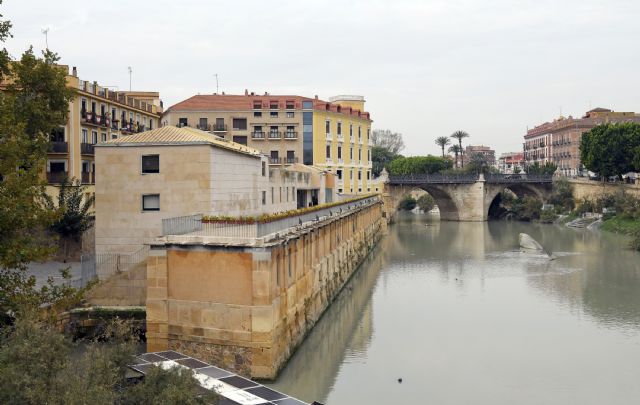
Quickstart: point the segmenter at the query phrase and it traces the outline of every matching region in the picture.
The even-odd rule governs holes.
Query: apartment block
[[[507,152],[500,155],[497,162],[497,167],[500,172],[507,174],[511,174],[524,171],[524,152]]]
[[[345,195],[371,192],[371,162],[369,140],[371,121],[369,113],[364,111],[364,98],[360,96],[340,96],[324,101],[316,97],[312,98],[290,95],[273,95],[266,93],[259,95],[246,90],[244,95],[215,94],[211,95],[197,95],[171,106],[163,115],[161,124],[182,127],[192,127],[211,132],[227,140],[258,149],[269,156],[270,165],[287,165],[302,164],[319,168],[335,174],[338,180],[337,192]]]
[[[46,176],[50,185],[56,185],[65,177],[76,178],[89,187],[89,191],[93,192],[96,176],[94,147],[97,143],[130,135],[159,127],[162,110],[162,104],[158,92],[135,92],[119,91],[99,85],[96,81],[90,82],[78,78],[77,68],[73,67],[70,74],[66,75],[67,85],[77,91],[76,96],[69,106],[69,117],[67,123],[51,133],[46,172]],[[61,66],[69,72],[68,66]]]
[[[582,135],[594,127],[606,123],[635,122],[640,123],[640,115],[633,112],[617,112],[604,108],[596,108],[586,112],[582,118],[566,117],[561,117],[551,122],[547,122],[528,130],[524,138],[524,152],[526,165],[537,163],[543,164],[547,162],[554,162],[558,167],[559,173],[566,176],[583,176],[587,174],[580,160],[579,147]]]
[[[466,157],[465,160],[469,162],[472,158],[472,156],[477,154],[482,155],[487,163],[492,166],[495,164],[496,159],[494,150],[487,146],[481,145],[467,145],[464,153]]]

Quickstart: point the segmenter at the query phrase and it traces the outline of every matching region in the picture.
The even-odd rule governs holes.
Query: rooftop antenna
[[[129,85],[130,89],[129,91],[131,92],[131,87],[132,89],[131,83],[132,79],[131,81],[132,75],[132,67],[130,66],[128,66],[128,71],[130,78],[130,84],[129,82],[130,86]]]
[[[217,93],[218,95],[219,91],[218,74],[216,73],[214,74],[216,81],[216,95]]]
[[[45,27],[41,29],[41,33],[45,35],[45,38],[46,48],[48,51],[48,33],[50,29],[49,27]]]

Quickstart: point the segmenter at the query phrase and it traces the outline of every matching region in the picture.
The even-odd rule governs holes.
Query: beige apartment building
[[[281,167],[270,167],[266,156],[256,149],[222,139],[210,133],[189,127],[164,126],[160,128],[102,142],[96,145],[96,169],[99,180],[96,184],[95,223],[96,253],[133,253],[163,234],[162,220],[193,215],[230,216],[250,216],[285,211],[334,201],[335,176],[321,170],[300,165]]]
[[[261,150],[268,156],[270,165],[291,165],[299,163],[310,166],[315,166],[337,175],[337,191],[341,194],[355,194],[372,192],[371,159],[369,144],[371,121],[369,113],[364,111],[364,98],[360,96],[340,96],[324,101],[316,97],[312,98],[289,95],[256,94],[245,91],[245,95],[229,95],[225,94],[197,95],[172,106],[163,114],[162,125],[193,127],[211,132],[228,140]]]
[[[96,180],[95,153],[94,147],[97,143],[130,135],[159,127],[162,107],[158,92],[135,92],[117,91],[79,78],[76,67],[73,67],[70,74],[66,75],[67,85],[78,93],[69,106],[69,116],[67,124],[51,132],[46,171],[46,177],[50,185],[56,185],[65,177],[76,178],[89,187],[89,192],[93,192],[93,186]],[[68,66],[61,66],[69,72]]]
[[[495,152],[494,150],[487,146],[481,145],[467,145],[464,152],[467,162],[471,160],[473,155],[478,154],[482,155],[485,159],[486,162],[490,165],[494,165],[496,161]]]
[[[587,174],[580,160],[579,145],[583,134],[598,125],[608,123],[633,122],[640,123],[640,115],[633,112],[617,112],[604,108],[597,108],[586,112],[583,118],[561,117],[551,122],[547,122],[527,131],[524,144],[525,164],[529,165],[537,162],[541,164],[552,162],[557,165],[559,174],[567,176],[583,176]]]

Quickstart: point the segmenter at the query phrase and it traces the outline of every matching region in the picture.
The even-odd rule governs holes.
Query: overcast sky
[[[640,111],[640,1],[636,0],[472,0],[262,1],[170,1],[4,0],[0,13],[13,22],[13,36],[5,45],[16,58],[31,43],[38,51],[46,46],[42,28],[49,27],[49,47],[62,57],[61,62],[78,68],[80,78],[128,90],[128,65],[133,67],[133,90],[159,91],[166,107],[194,95],[216,92],[215,73],[219,74],[220,92],[243,93],[246,87],[249,91],[327,97],[339,94],[364,94],[376,128],[393,130],[404,134],[407,155],[440,153],[433,139],[461,129],[471,133],[468,143],[490,145],[498,151],[520,150],[525,129],[562,115],[581,115],[591,107],[601,106],[620,111]]]

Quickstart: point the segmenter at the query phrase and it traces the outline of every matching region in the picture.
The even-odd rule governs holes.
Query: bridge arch
[[[440,219],[458,221],[460,218],[458,207],[452,196],[445,187],[434,185],[418,185],[414,186],[391,187],[389,195],[390,209],[395,212],[398,208],[401,201],[415,190],[421,190],[427,192],[434,200],[440,212]]]
[[[497,209],[501,201],[501,193],[505,190],[509,190],[519,198],[528,197],[534,197],[545,202],[551,189],[551,186],[546,184],[516,183],[512,183],[510,184],[488,184],[485,188],[485,196],[484,205],[487,209],[487,218],[491,218],[497,212]]]

